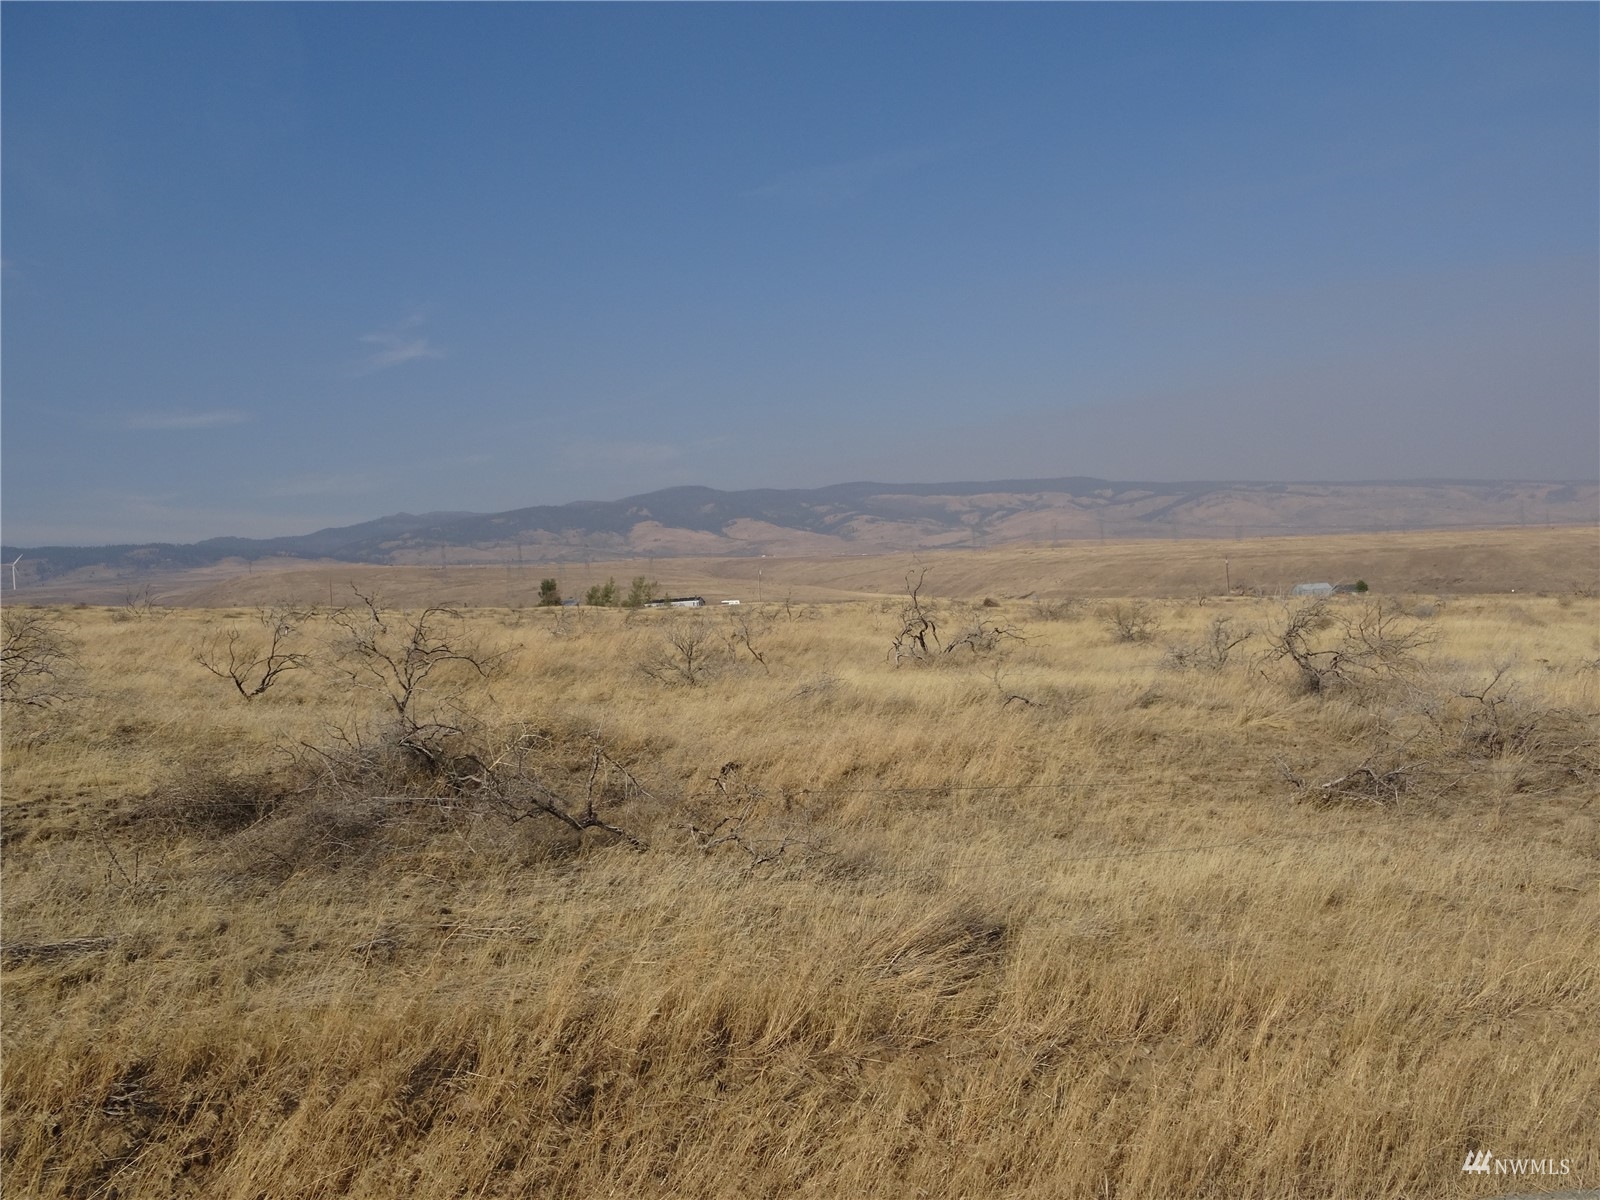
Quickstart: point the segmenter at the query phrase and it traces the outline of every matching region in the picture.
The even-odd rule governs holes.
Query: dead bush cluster
[[[69,698],[77,641],[68,623],[49,609],[8,605],[0,613],[0,703],[31,708],[48,708]]]
[[[1113,641],[1119,643],[1143,643],[1153,640],[1160,628],[1160,617],[1158,611],[1148,602],[1137,600],[1128,600],[1109,603],[1101,606],[1098,611],[1100,621],[1110,634]]]
[[[730,655],[736,659],[746,657],[770,674],[770,669],[765,648],[765,639],[773,623],[773,613],[763,609],[747,609],[742,606],[724,609],[722,623],[722,636]]]
[[[481,721],[476,715],[458,710],[449,721],[402,722],[391,717],[331,725],[319,740],[303,740],[293,753],[308,775],[318,776],[329,788],[348,794],[378,794],[440,799],[457,794],[481,769]]]
[[[376,752],[379,762],[393,748],[429,773],[446,777],[459,773],[462,745],[474,726],[473,706],[494,703],[485,685],[494,681],[508,665],[510,651],[490,652],[468,631],[460,611],[436,605],[417,612],[388,612],[373,596],[356,591],[357,606],[336,612],[329,618],[342,634],[334,667],[354,686],[374,694],[392,718],[373,735],[351,732],[341,738],[344,748],[360,761]]]
[[[573,737],[520,725],[499,732],[482,758],[480,771],[468,781],[463,796],[515,822],[547,816],[577,834],[593,829],[605,831],[639,849],[646,845],[640,836],[616,824],[606,815],[613,807],[628,808],[655,801],[654,795],[643,786],[630,767],[593,732]]]
[[[1541,703],[1524,694],[1508,665],[1501,665],[1487,679],[1434,696],[1421,706],[1443,751],[1469,768],[1475,763],[1496,762],[1507,767],[1506,786],[1517,792],[1549,791],[1577,782],[1592,789],[1600,784],[1600,713]]]
[[[686,614],[675,612],[648,615],[662,625],[635,663],[637,671],[653,681],[665,685],[699,686],[736,665],[759,666],[764,673],[771,673],[766,641],[775,619],[771,610],[730,606],[715,617],[701,612]]]
[[[1393,807],[1405,796],[1428,802],[1483,792],[1485,775],[1495,780],[1491,795],[1557,794],[1577,788],[1600,789],[1600,713],[1535,702],[1522,696],[1507,666],[1496,669],[1487,681],[1452,687],[1422,671],[1408,670],[1406,691],[1398,701],[1374,712],[1371,724],[1357,739],[1345,761],[1316,780],[1307,771],[1280,761],[1280,769],[1300,798],[1323,804],[1357,802]]]
[[[339,730],[326,745],[302,746],[286,766],[252,773],[182,766],[121,822],[124,828],[169,840],[178,836],[217,846],[233,880],[278,883],[301,873],[369,863],[448,831],[472,829],[478,837],[509,842],[521,822],[548,822],[574,836],[596,831],[610,839],[644,849],[645,839],[622,821],[652,820],[654,795],[642,785],[632,768],[594,733],[537,729],[523,725],[454,734],[450,757],[418,758],[411,743],[391,724],[391,737],[355,737]]]
[[[465,668],[458,675],[489,682],[506,660],[505,653],[490,654],[467,631],[461,612],[444,606],[430,606],[418,612],[387,612],[375,597],[356,591],[357,606],[332,613],[331,622],[345,634],[340,649],[340,669],[354,685],[373,691],[392,708],[397,719],[407,724],[415,720],[416,702],[425,691],[437,698],[440,692],[435,675],[443,676],[451,663]],[[448,695],[455,696],[463,690],[460,685],[450,688]]]
[[[1294,787],[1298,798],[1320,807],[1354,804],[1366,804],[1392,808],[1427,776],[1433,764],[1420,760],[1407,760],[1403,750],[1386,748],[1376,751],[1354,765],[1343,767],[1321,781],[1309,778],[1286,763],[1279,762],[1284,778]]]
[[[1078,598],[1067,598],[1055,599],[1035,598],[1030,605],[1029,611],[1032,618],[1038,621],[1071,621],[1081,619],[1085,612],[1084,602]]]
[[[549,817],[575,834],[598,829],[639,847],[644,841],[606,816],[607,806],[650,799],[626,765],[593,734],[556,734],[524,725],[495,725],[493,696],[484,685],[502,673],[508,654],[484,649],[455,610],[436,606],[413,612],[390,612],[372,595],[356,592],[357,605],[329,616],[337,631],[331,669],[376,698],[380,716],[354,716],[289,749],[289,767],[269,775],[241,776],[208,769],[181,771],[136,812],[135,821],[203,837],[231,838],[230,851],[245,874],[281,879],[302,870],[357,861],[385,846],[405,842],[430,828],[490,816],[506,827],[530,818]],[[209,670],[231,680],[245,699],[261,694],[282,672],[304,666],[304,653],[288,649],[302,618],[285,610],[266,610],[259,617],[267,639],[258,645],[231,630],[213,640]],[[697,680],[702,662],[697,656],[689,664],[690,677]]]
[[[113,621],[123,622],[138,620],[148,620],[169,615],[171,610],[156,601],[152,584],[147,583],[141,588],[130,588],[125,592],[123,604],[112,616]]]
[[[899,630],[892,639],[888,660],[896,667],[906,663],[926,665],[966,651],[975,657],[993,652],[1006,642],[1026,640],[1020,632],[985,616],[981,608],[954,628],[953,637],[948,626],[944,637],[940,635],[940,623],[944,618],[938,608],[921,594],[927,572],[924,568],[906,575],[906,597],[899,609]]]
[[[1307,693],[1323,695],[1339,691],[1368,690],[1415,675],[1420,666],[1418,652],[1434,641],[1433,627],[1416,620],[1396,604],[1382,600],[1368,601],[1350,608],[1323,598],[1285,609],[1279,621],[1266,632],[1268,662],[1288,662],[1294,669],[1297,688]]]
[[[1235,652],[1255,635],[1255,631],[1237,624],[1230,617],[1217,617],[1212,620],[1202,638],[1198,642],[1174,644],[1168,648],[1165,664],[1172,669],[1217,672],[1225,668],[1231,660],[1236,660]]]
[[[638,670],[649,679],[664,685],[677,684],[692,687],[705,683],[729,659],[728,645],[710,619],[699,614],[681,618],[676,614],[668,614],[670,622],[650,649],[637,663]]]

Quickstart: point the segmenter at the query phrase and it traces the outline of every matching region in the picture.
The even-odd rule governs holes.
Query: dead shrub
[[[779,836],[769,820],[775,799],[743,777],[743,764],[731,761],[722,765],[707,787],[695,798],[685,827],[695,847],[703,854],[710,854],[724,847],[737,850],[748,856],[751,869],[781,859],[790,848],[793,840],[790,836]]]
[[[1084,615],[1085,607],[1084,602],[1077,598],[1049,599],[1035,598],[1030,605],[1030,614],[1033,619],[1040,621],[1072,621],[1081,619]]]
[[[773,620],[771,613],[760,609],[749,610],[741,606],[725,608],[723,616],[722,633],[730,658],[741,658],[741,650],[765,672],[770,673],[766,652],[762,647]]]
[[[679,619],[675,613],[668,616],[669,623],[652,649],[636,663],[637,669],[648,678],[663,685],[680,684],[693,687],[706,683],[728,661],[730,645],[738,644],[734,639],[724,640],[708,619],[698,616]],[[760,654],[752,653],[760,662]]]
[[[579,836],[590,830],[602,830],[640,850],[647,847],[642,838],[615,823],[609,815],[611,808],[625,808],[655,801],[628,765],[593,732],[574,738],[519,724],[501,731],[481,755],[480,772],[470,780],[466,801],[475,809],[492,811],[513,822],[540,817],[551,818]]]
[[[1168,647],[1165,665],[1173,669],[1218,672],[1226,667],[1235,650],[1255,635],[1253,630],[1236,626],[1231,617],[1218,617],[1213,619],[1202,639],[1197,643],[1175,644]]]
[[[335,613],[329,619],[343,633],[335,668],[354,685],[377,695],[402,729],[411,734],[430,726],[452,728],[451,719],[439,714],[458,712],[467,689],[494,680],[504,668],[511,652],[487,652],[470,632],[460,611],[435,605],[416,612],[386,610],[376,597],[353,588],[358,605]],[[427,738],[414,738],[415,748],[420,748]]]
[[[309,612],[289,606],[264,606],[256,611],[256,620],[263,632],[254,638],[237,628],[230,628],[214,635],[194,652],[195,661],[213,675],[232,683],[239,695],[248,702],[270,690],[282,675],[305,668],[310,662],[309,654],[293,648],[302,627],[309,618]]]
[[[323,745],[302,742],[295,753],[300,766],[317,777],[320,786],[347,793],[402,794],[437,799],[461,793],[484,767],[476,745],[481,726],[477,720],[461,713],[454,723],[435,721],[422,723],[391,720],[331,728]]]
[[[1413,791],[1427,774],[1431,763],[1407,760],[1400,750],[1382,750],[1320,782],[1308,779],[1284,763],[1279,763],[1282,774],[1295,789],[1299,800],[1321,807],[1357,804],[1387,808],[1394,807],[1402,797]]]
[[[1017,629],[989,622],[980,616],[974,616],[971,621],[960,626],[951,641],[944,648],[945,654],[954,654],[965,649],[975,656],[985,656],[997,650],[1007,642],[1023,642],[1028,639]]]
[[[1513,791],[1548,790],[1576,782],[1591,788],[1600,780],[1600,714],[1537,703],[1525,697],[1510,676],[1510,666],[1500,666],[1483,686],[1456,690],[1452,695],[1427,707],[1435,728],[1454,756],[1467,761],[1500,761],[1514,765]]]
[[[948,659],[964,649],[976,657],[993,652],[1004,642],[1026,640],[1018,630],[990,620],[978,613],[972,615],[970,622],[958,627],[954,637],[942,638],[940,632],[941,613],[922,593],[926,568],[906,575],[906,598],[899,608],[899,630],[892,639],[888,660],[896,666],[908,663],[924,665]]]
[[[236,876],[278,883],[300,873],[377,865],[390,854],[417,846],[440,834],[465,828],[516,861],[554,860],[580,848],[582,835],[594,829],[642,849],[645,841],[613,821],[609,812],[653,799],[624,764],[593,736],[567,737],[522,726],[453,735],[450,755],[417,758],[408,739],[415,734],[392,724],[377,736],[340,731],[324,746],[304,746],[295,764],[301,773],[299,789],[251,790],[239,780],[231,808],[170,792],[157,816],[179,811],[192,824],[209,820],[211,832],[226,834]],[[527,837],[519,827],[523,821],[553,818],[550,832]]]
[[[1114,643],[1143,643],[1154,639],[1160,627],[1159,613],[1146,601],[1130,600],[1109,603],[1101,606],[1097,614],[1103,626],[1107,629]]]
[[[1331,600],[1320,599],[1285,609],[1277,625],[1267,631],[1267,661],[1293,664],[1298,691],[1321,695],[1343,690],[1368,690],[1413,675],[1420,667],[1419,651],[1434,641],[1433,627],[1416,621],[1396,604],[1380,600],[1368,602],[1352,610],[1337,608]]]
[[[71,697],[71,679],[78,643],[67,622],[48,609],[7,605],[0,612],[0,703],[28,708],[48,708]]]
[[[1327,725],[1329,743],[1353,746],[1362,758],[1316,772],[1278,760],[1281,773],[1294,786],[1297,798],[1320,806],[1357,804],[1394,808],[1405,798],[1414,804],[1452,796],[1458,804],[1482,796],[1594,794],[1600,780],[1600,714],[1537,703],[1523,696],[1503,665],[1482,684],[1448,687],[1417,673],[1407,677],[1407,688],[1398,702],[1379,708],[1366,704],[1338,706],[1325,712],[1345,715],[1341,725]]]

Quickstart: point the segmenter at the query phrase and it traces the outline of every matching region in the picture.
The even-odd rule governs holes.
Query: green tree
[[[539,590],[539,606],[544,607],[559,606],[561,602],[558,582],[554,577],[541,580]]]
[[[644,575],[633,577],[627,597],[623,601],[623,606],[630,608],[640,608],[655,599],[658,593],[658,584],[652,580],[647,580]]]
[[[605,584],[591,586],[586,593],[585,605],[609,607],[617,605],[618,591],[614,578],[609,578]]]

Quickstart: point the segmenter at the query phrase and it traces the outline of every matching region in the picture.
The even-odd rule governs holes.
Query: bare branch
[[[710,621],[702,616],[684,617],[679,614],[672,614],[667,617],[668,624],[655,651],[637,664],[638,669],[648,677],[662,684],[681,683],[691,687],[702,684],[716,668],[721,653],[726,650]]]
[[[1170,645],[1167,652],[1166,665],[1176,669],[1188,669],[1214,672],[1221,671],[1228,663],[1234,650],[1254,636],[1254,631],[1248,628],[1241,630],[1235,628],[1231,617],[1218,617],[1213,619],[1200,643]]]
[[[414,732],[425,724],[414,712],[419,698],[429,687],[430,677],[447,664],[459,663],[483,679],[493,678],[508,654],[486,652],[466,635],[462,615],[456,609],[435,605],[421,611],[386,614],[376,598],[351,586],[361,606],[333,614],[332,622],[346,633],[339,667],[353,684],[376,692],[384,698],[402,726]]]
[[[787,836],[775,845],[760,845],[749,836],[749,824],[766,796],[741,778],[742,764],[729,761],[722,766],[703,799],[712,801],[722,813],[692,816],[686,828],[697,848],[706,855],[723,846],[735,846],[749,856],[751,868],[778,860],[786,853],[792,842]]]
[[[65,621],[50,610],[7,605],[0,613],[0,702],[32,708],[48,708],[69,698],[68,676],[74,666],[77,643]]]
[[[214,637],[194,655],[195,661],[209,672],[232,683],[242,698],[249,701],[269,690],[283,674],[306,667],[310,661],[309,654],[288,648],[309,615],[301,610],[286,606],[258,608],[256,617],[266,633],[266,643],[247,641],[236,627]]]
[[[1292,661],[1303,689],[1318,695],[1364,682],[1375,683],[1410,675],[1418,666],[1417,652],[1435,640],[1431,626],[1416,622],[1395,604],[1374,600],[1351,612],[1338,610],[1329,599],[1320,599],[1285,610],[1281,626],[1267,634],[1269,661]]]
[[[1149,641],[1155,636],[1160,624],[1159,614],[1146,601],[1130,600],[1113,602],[1102,606],[1098,613],[1100,619],[1110,632],[1114,641],[1121,643],[1140,643]]]

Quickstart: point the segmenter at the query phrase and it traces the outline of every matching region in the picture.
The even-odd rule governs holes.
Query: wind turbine
[[[19,554],[9,565],[11,573],[13,593],[17,590],[17,580],[16,569],[23,555]]]

